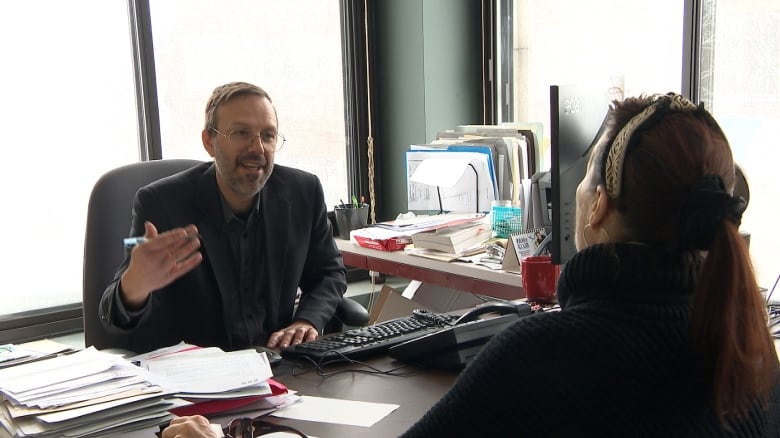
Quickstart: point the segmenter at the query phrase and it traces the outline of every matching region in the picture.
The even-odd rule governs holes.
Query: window
[[[67,2],[38,0],[23,2],[3,2],[0,6],[0,38],[5,42],[0,48],[3,62],[1,119],[4,123],[5,164],[0,176],[0,193],[5,207],[0,222],[4,234],[1,271],[3,283],[2,315],[81,302],[83,249],[87,204],[91,188],[100,175],[111,168],[138,160],[138,141],[132,61],[126,3],[97,0]]]
[[[323,183],[327,205],[332,206],[348,196],[347,154],[341,50],[340,9],[338,0],[310,0],[293,2],[242,0],[219,2],[205,0],[158,0],[150,2],[163,158],[183,157],[210,160],[201,143],[206,100],[217,85],[237,80],[251,82],[265,89],[271,97],[279,115],[279,128],[288,140],[276,156],[276,163],[306,170],[318,175]]]
[[[780,187],[775,179],[780,161],[780,150],[778,144],[780,137],[780,2],[765,0],[708,0],[703,5],[702,56],[699,94],[701,99],[712,112],[729,138],[736,160],[745,171],[749,183],[751,199],[740,229],[751,233],[750,249],[761,287],[771,288],[780,272],[774,257],[780,242],[780,236],[776,230]],[[773,297],[778,298],[779,289]]]
[[[513,41],[497,41],[498,47],[502,47],[498,61],[504,76],[496,78],[499,88],[498,122],[542,122],[545,129],[541,143],[542,153],[542,169],[549,169],[549,86],[589,82],[623,90],[628,95],[650,92],[681,91],[683,20],[683,2],[671,0],[649,2],[642,0],[596,0],[584,2],[573,2],[569,0],[499,0],[498,16],[510,17],[507,22],[514,30],[506,35]],[[503,35],[505,31],[499,30],[496,35]]]
[[[773,177],[780,162],[777,141],[780,136],[780,3],[766,0],[706,0],[699,2],[668,0],[649,2],[638,0],[597,0],[586,2],[573,2],[566,0],[498,0],[498,15],[511,32],[501,28],[497,33],[499,52],[497,122],[541,122],[546,126],[542,143],[543,169],[549,166],[549,136],[549,85],[601,81],[606,85],[624,89],[626,95],[669,91],[688,92],[685,74],[689,71],[698,72],[693,79],[693,92],[714,113],[730,140],[736,160],[745,170],[750,184],[751,200],[741,228],[751,233],[751,254],[760,285],[771,288],[780,272],[771,258],[780,241],[775,225],[780,190]],[[688,35],[684,20],[696,4],[701,6],[701,35]],[[696,70],[684,61],[690,56],[682,51],[693,40],[700,41]]]
[[[88,199],[94,182],[109,169],[150,156],[159,156],[155,131],[158,110],[163,158],[208,158],[200,142],[206,100],[215,86],[235,79],[253,82],[268,90],[279,112],[281,129],[289,141],[277,155],[277,162],[311,171],[322,179],[328,204],[333,205],[349,194],[342,66],[340,6],[339,0],[287,2],[234,0],[228,2],[131,0],[126,2],[31,0],[0,5],[0,37],[9,43],[0,48],[5,63],[2,74],[4,102],[0,115],[6,123],[7,164],[0,176],[0,191],[7,207],[1,223],[6,236],[2,250],[4,299],[0,311],[0,331],[4,342],[78,329],[82,288],[83,240]],[[134,69],[138,68],[146,84],[156,85],[156,108],[137,108]],[[134,65],[133,32],[140,19],[141,60],[155,59],[156,77],[149,77],[147,68]],[[151,127],[144,136],[139,136],[139,112]],[[149,21],[153,23],[154,56],[148,53]],[[145,87],[144,98],[155,97]]]

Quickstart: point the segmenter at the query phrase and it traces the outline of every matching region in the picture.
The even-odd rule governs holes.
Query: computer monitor
[[[610,96],[606,87],[600,89],[597,85],[581,84],[551,85],[550,90],[551,145],[550,192],[551,196],[550,205],[552,212],[552,240],[550,248],[553,263],[562,265],[572,257],[576,251],[574,238],[575,230],[576,204],[575,200],[576,190],[586,171],[589,148],[600,133],[600,129],[610,105]]]

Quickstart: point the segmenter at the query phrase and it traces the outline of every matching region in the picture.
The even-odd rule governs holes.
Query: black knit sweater
[[[692,255],[673,255],[657,253],[643,245],[593,246],[577,254],[566,266],[559,281],[558,296],[562,311],[530,315],[495,336],[476,359],[462,373],[453,387],[404,437],[495,437],[499,436],[608,437],[709,437],[713,436],[780,437],[780,384],[776,384],[767,409],[754,408],[746,419],[730,424],[731,431],[722,430],[713,409],[705,380],[695,370],[690,335],[691,297],[701,260]]]

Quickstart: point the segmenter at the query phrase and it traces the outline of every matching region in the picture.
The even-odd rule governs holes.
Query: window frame
[[[367,18],[371,15],[370,2],[354,2],[347,0],[339,0],[341,19],[342,58],[344,77],[344,96],[348,185],[351,193],[368,193],[370,172],[368,168],[368,145],[366,140],[370,135],[370,126],[376,126],[371,109],[374,104],[369,93],[370,79],[369,45],[372,37],[367,27]],[[136,94],[137,121],[139,137],[139,161],[163,159],[162,152],[154,51],[149,0],[127,0]],[[83,305],[79,302],[55,307],[38,309],[12,314],[0,315],[0,343],[19,343],[47,337],[66,335],[83,331]]]
[[[340,0],[345,113],[348,186],[352,193],[380,193],[381,177],[378,171],[379,166],[369,158],[369,138],[376,137],[377,126],[375,96],[371,93],[375,53],[371,50],[374,38],[372,25],[373,0],[358,2]],[[149,0],[127,0],[131,34],[138,120],[140,161],[162,159],[162,154],[153,43]],[[21,342],[83,331],[83,311],[81,302],[67,305],[33,310],[16,314],[0,315],[0,342]],[[484,67],[485,123],[495,123],[504,90],[495,82],[500,60],[498,56],[497,23],[502,18],[497,15],[506,0],[484,1],[483,8],[486,12],[480,19],[485,30],[493,38],[486,38],[483,49],[489,62]],[[684,0],[684,10],[682,91],[695,101],[699,94],[701,24],[703,0]],[[374,205],[382,202],[378,199],[372,199]],[[377,170],[369,169],[373,163]]]
[[[370,1],[356,2],[348,0],[340,0],[341,17],[342,57],[344,84],[344,103],[347,150],[347,168],[349,193],[368,193],[373,194],[378,192],[373,185],[377,180],[371,181],[374,172],[370,169],[371,163],[369,157],[369,138],[373,138],[376,121],[374,106],[374,96],[371,92],[373,72],[370,56],[373,38],[372,28],[366,25],[372,13]],[[372,205],[376,205],[376,199],[370,201]]]
[[[512,62],[514,25],[511,19],[513,8],[514,0],[492,0],[498,16],[494,22],[500,22],[498,29],[493,29],[493,39],[496,43],[497,48],[493,51],[493,71],[499,71],[501,76],[494,78],[496,99],[491,109],[495,115],[493,123],[513,122],[514,105],[512,101],[507,102],[508,98],[512,98],[514,94],[512,79],[514,67]],[[683,5],[683,26],[681,38],[682,50],[681,94],[696,102],[700,100],[701,71],[702,55],[701,51],[703,4],[706,1],[708,6],[712,4],[714,0],[684,0]],[[510,115],[508,120],[505,115]]]

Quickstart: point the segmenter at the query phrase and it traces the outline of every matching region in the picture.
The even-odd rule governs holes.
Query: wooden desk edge
[[[401,251],[387,252],[361,247],[346,240],[336,239],[337,246],[341,252],[345,265],[383,273],[389,275],[436,284],[458,290],[510,300],[524,298],[521,282],[521,278],[519,274],[504,271],[494,271],[484,267],[461,262],[445,262],[407,254]]]

